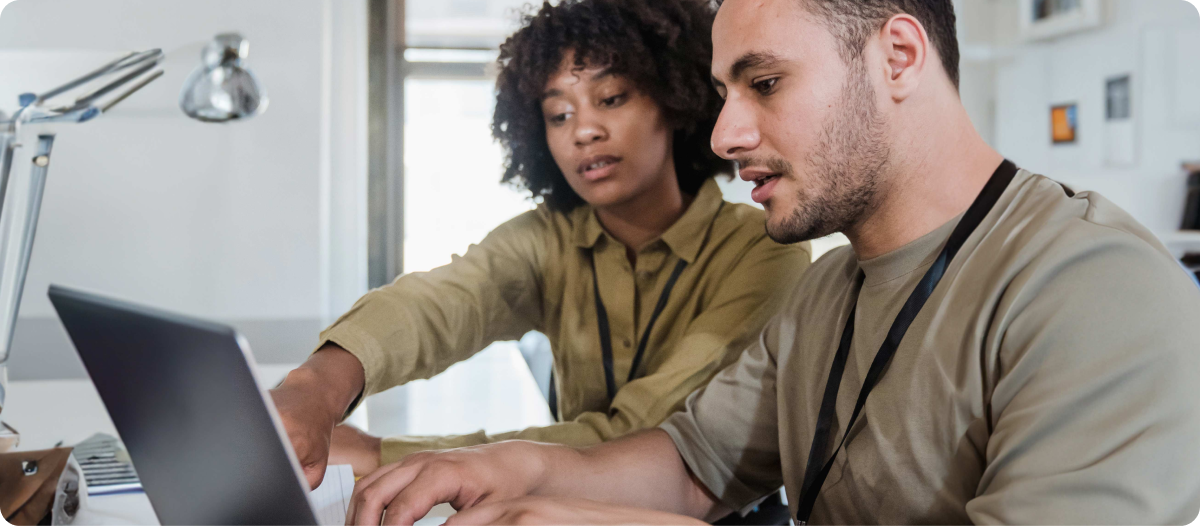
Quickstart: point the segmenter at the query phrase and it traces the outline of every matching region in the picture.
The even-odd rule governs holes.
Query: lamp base
[[[0,453],[6,453],[16,448],[20,441],[20,435],[16,430],[4,423],[0,422]]]

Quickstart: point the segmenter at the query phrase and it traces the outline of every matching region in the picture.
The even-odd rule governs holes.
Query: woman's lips
[[[577,172],[583,176],[586,181],[593,182],[609,177],[615,171],[616,167],[622,160],[621,158],[607,155],[602,155],[589,158],[582,162],[578,167]]]

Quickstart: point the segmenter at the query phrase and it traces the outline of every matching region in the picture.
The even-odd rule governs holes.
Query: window
[[[450,263],[453,254],[463,254],[501,223],[535,207],[525,195],[499,182],[502,174],[502,150],[492,137],[490,127],[494,104],[494,63],[501,41],[518,27],[516,8],[527,0],[407,0],[379,0],[377,4],[404,10],[407,47],[394,50],[389,102],[401,101],[402,112],[382,111],[391,117],[387,127],[403,136],[399,169],[385,174],[391,181],[377,187],[400,188],[395,200],[403,205],[389,212],[401,219],[393,229],[403,234],[387,241],[399,244],[398,272],[423,272]],[[370,432],[383,435],[402,434],[435,435],[470,433],[480,429],[493,433],[550,423],[548,407],[515,342],[498,342],[431,380],[415,382],[368,400]],[[395,134],[380,144],[394,154]]]

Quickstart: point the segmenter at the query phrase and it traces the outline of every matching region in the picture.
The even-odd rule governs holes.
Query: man
[[[713,77],[726,102],[711,141],[716,152],[739,163],[742,178],[756,182],[755,198],[766,205],[768,233],[787,243],[843,231],[853,244],[816,261],[793,292],[794,298],[741,358],[688,400],[686,408],[658,429],[588,449],[515,442],[409,458],[359,482],[348,521],[407,523],[440,501],[460,508],[456,523],[677,523],[747,508],[782,483],[798,523],[1187,523],[1200,509],[1200,399],[1195,386],[1200,366],[1200,296],[1158,240],[1101,195],[1073,191],[1008,163],[976,134],[956,94],[958,54],[952,0],[725,0],[714,25]]]

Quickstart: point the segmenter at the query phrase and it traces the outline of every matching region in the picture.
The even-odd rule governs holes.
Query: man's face
[[[794,243],[850,229],[869,214],[887,170],[889,150],[875,90],[862,59],[847,64],[838,53],[840,43],[821,21],[802,7],[801,0],[726,0],[718,12],[713,31],[714,50],[713,73],[717,88],[726,101],[711,140],[716,154],[738,162],[740,178],[756,183],[752,198],[767,209],[767,234],[780,243]]]

